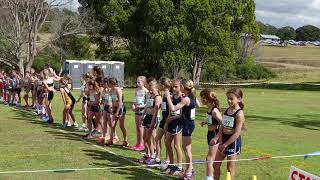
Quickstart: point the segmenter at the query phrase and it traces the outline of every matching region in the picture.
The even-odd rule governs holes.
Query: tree
[[[88,0],[81,0],[80,2],[84,8],[88,8],[94,10],[95,18],[104,24],[100,32],[97,41],[99,49],[106,49],[111,45],[112,38],[117,37],[122,38],[127,40],[132,59],[145,75],[159,76],[163,73],[168,73],[173,77],[177,76],[178,72],[182,69],[188,70],[196,84],[199,84],[200,79],[203,66],[207,63],[212,62],[216,62],[220,64],[235,64],[236,60],[242,61],[238,57],[240,50],[239,42],[241,33],[250,33],[254,39],[256,39],[258,30],[254,15],[255,5],[253,0],[236,0],[232,1],[226,0],[187,0],[183,1],[175,0],[147,0],[125,1],[99,1],[99,3]],[[149,68],[154,66],[154,70]],[[112,50],[107,52],[109,55]]]
[[[307,26],[303,26],[297,29],[296,30],[296,40],[303,41],[316,41],[320,39],[320,29],[314,26],[310,25],[305,25]]]
[[[275,34],[279,37],[284,41],[285,40],[294,40],[296,37],[296,33],[294,28],[289,26],[288,26],[278,29],[277,33]]]
[[[53,12],[56,8],[60,8],[69,3],[69,0],[49,0],[51,1],[43,0],[0,0],[0,12],[2,12],[0,19],[0,36],[4,37],[4,41],[10,44],[6,54],[0,52],[0,62],[5,62],[17,67],[22,75],[25,70],[29,71],[33,64],[37,55],[47,47],[51,46],[53,42],[64,36],[83,32],[80,27],[83,22],[81,20],[74,23],[73,19],[68,19],[68,24],[76,25],[71,28],[65,28],[69,32],[63,31],[63,33],[56,28],[58,32],[52,34],[49,39],[44,43],[39,41],[40,32],[45,23],[52,23],[46,21],[49,13]],[[51,16],[61,20],[61,16]],[[65,21],[54,21],[59,23]],[[60,27],[57,25],[52,27]]]
[[[274,26],[269,24],[265,24],[261,22],[257,22],[257,23],[259,27],[261,35],[262,34],[271,35],[275,35],[277,33],[278,29]]]

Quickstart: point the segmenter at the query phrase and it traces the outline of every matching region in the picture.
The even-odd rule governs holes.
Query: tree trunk
[[[19,72],[22,74],[23,78],[25,74],[24,61],[22,58],[20,58],[18,64]]]

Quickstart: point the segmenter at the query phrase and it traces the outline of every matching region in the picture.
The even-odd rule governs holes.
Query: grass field
[[[110,147],[96,146],[94,141],[81,140],[82,132],[72,129],[61,130],[53,126],[48,126],[38,120],[28,111],[21,111],[0,104],[0,135],[1,139],[0,158],[0,171],[57,169],[66,168],[118,167],[136,165],[130,161],[135,161],[142,156],[138,153],[118,146]],[[243,132],[243,146],[242,153],[238,158],[249,158],[253,157],[301,154],[320,151],[320,114],[319,109],[320,91],[293,91],[258,89],[244,89],[246,122],[249,131]],[[320,176],[320,157],[312,157],[306,160],[301,157],[296,158],[260,161],[245,161],[237,163],[237,179],[243,180],[250,179],[252,175],[257,175],[259,180],[274,180],[287,179],[290,166],[293,165]],[[135,180],[142,179],[166,179],[156,174],[161,172],[157,170],[150,171],[145,168],[127,168],[125,169],[114,169],[83,171],[51,172],[16,174],[0,174],[0,179],[130,179]],[[194,160],[202,160],[206,158],[207,149],[206,136],[206,128],[202,128],[199,124],[205,117],[205,108],[198,108],[196,128],[193,137],[193,148]],[[135,143],[135,134],[133,113],[129,111],[125,122],[129,133],[129,140],[131,144]],[[55,120],[60,123],[62,106],[60,95],[56,92],[53,104]],[[206,164],[195,166],[197,173],[195,179],[204,179]],[[125,96],[127,107],[133,99],[133,89],[126,89]],[[225,90],[216,88],[223,107],[226,107]],[[80,104],[75,109],[77,120],[80,120]],[[118,134],[121,139],[121,134],[119,130]],[[110,152],[116,152],[115,156]]]
[[[269,80],[275,82],[289,82],[293,83],[316,82],[320,82],[320,47],[313,46],[309,47],[290,46],[286,47],[266,46],[259,46],[256,50],[254,55],[255,55],[257,62],[269,67],[275,71],[279,77]]]

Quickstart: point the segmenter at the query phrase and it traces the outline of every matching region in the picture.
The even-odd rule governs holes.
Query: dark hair
[[[215,107],[217,107],[220,111],[220,104],[218,99],[215,93],[209,89],[205,89],[201,91],[200,94],[201,98],[204,99],[208,100],[210,103],[215,105]]]
[[[93,86],[96,91],[99,92],[100,90],[99,86],[98,86],[97,82],[93,81],[95,80],[91,80],[87,82],[89,83],[88,84],[89,88],[91,86]]]
[[[243,93],[240,88],[231,88],[233,89],[229,89],[226,94],[228,95],[229,94],[234,94],[236,97],[241,99],[241,102],[239,102],[239,105],[241,109],[244,109],[244,103],[242,102],[243,94]]]
[[[113,78],[109,78],[108,83],[109,84],[116,86],[118,86],[118,82],[116,78],[112,77]]]
[[[101,67],[97,66],[94,66],[93,69],[93,71],[97,74],[96,77],[104,77],[104,73]]]
[[[105,77],[103,80],[104,83],[108,83],[109,79],[110,78]]]

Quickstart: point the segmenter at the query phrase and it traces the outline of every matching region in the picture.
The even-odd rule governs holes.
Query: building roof
[[[280,40],[280,38],[278,36],[274,35],[266,35],[262,34],[260,35],[262,38],[269,39],[273,39]]]

